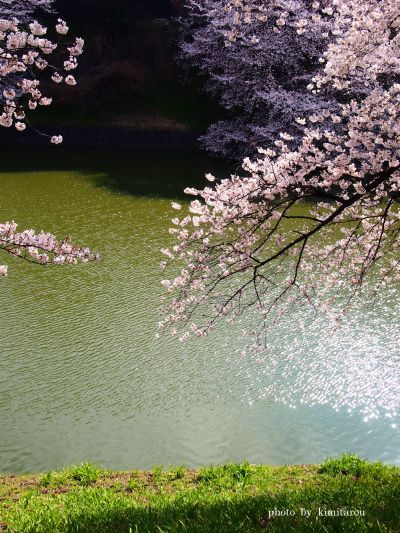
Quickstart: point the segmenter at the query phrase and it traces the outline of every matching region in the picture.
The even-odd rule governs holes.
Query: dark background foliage
[[[67,20],[72,32],[85,38],[86,44],[85,53],[80,62],[80,83],[73,97],[78,94],[82,97],[89,98],[92,106],[110,98],[119,100],[149,91],[158,83],[173,79],[176,75],[174,59],[174,26],[173,18],[176,14],[176,10],[168,0],[57,0],[55,5],[61,17]]]
[[[55,0],[54,6],[59,16],[67,21],[72,36],[79,36],[85,38],[85,52],[80,58],[77,74],[78,84],[74,87],[47,85],[45,93],[54,97],[54,105],[36,112],[34,120],[41,124],[49,122],[65,125],[113,125],[152,129],[185,128],[201,132],[220,114],[220,108],[201,92],[201,83],[195,72],[187,73],[177,61],[179,30],[177,19],[182,12],[183,0]],[[54,24],[54,14],[45,17],[45,23]]]

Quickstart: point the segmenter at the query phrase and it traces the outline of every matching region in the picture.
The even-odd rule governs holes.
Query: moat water
[[[400,344],[398,338],[399,292],[392,288],[376,303],[354,308],[341,329],[335,332],[323,318],[312,317],[312,309],[302,309],[302,317],[310,317],[306,329],[301,329],[297,315],[287,318],[271,332],[269,357],[261,364],[238,353],[238,330],[221,328],[208,338],[181,345],[175,338],[155,337],[161,293],[160,248],[170,241],[171,200],[181,198],[184,186],[203,182],[203,173],[211,169],[223,176],[224,166],[194,153],[83,151],[54,147],[35,149],[2,147],[0,155],[0,221],[15,220],[23,228],[45,229],[63,237],[67,235],[101,253],[102,259],[98,264],[44,268],[1,254],[0,263],[9,266],[9,276],[0,280],[0,472],[33,472],[89,460],[110,468],[126,469],[151,467],[156,464],[197,466],[229,460],[271,463],[303,463],[314,462],[349,451],[371,459],[400,464]]]

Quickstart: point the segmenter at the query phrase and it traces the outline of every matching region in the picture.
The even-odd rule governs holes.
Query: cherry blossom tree
[[[190,203],[189,212],[173,219],[174,227],[170,230],[177,240],[174,248],[162,250],[168,259],[162,266],[174,260],[184,264],[179,275],[162,283],[171,294],[165,307],[166,315],[160,326],[172,325],[173,333],[177,333],[179,324],[184,324],[182,339],[192,334],[206,335],[220,319],[233,320],[252,309],[252,327],[255,334],[263,334],[268,326],[295,305],[311,304],[319,311],[327,311],[333,306],[345,309],[362,288],[381,288],[400,281],[400,34],[400,0],[333,0],[331,4],[331,41],[321,58],[321,71],[313,76],[308,85],[311,94],[329,96],[334,92],[343,95],[343,103],[334,111],[324,109],[318,113],[299,115],[295,121],[304,128],[302,139],[295,149],[291,148],[292,136],[283,130],[275,140],[274,148],[260,149],[258,158],[244,160],[242,173],[216,182],[212,175],[205,176],[213,184],[201,190],[187,188],[186,193],[198,197]],[[174,202],[174,209],[185,209]],[[354,97],[354,86],[360,89]]]
[[[58,19],[54,26],[54,34],[59,37],[57,43],[46,36],[49,32],[48,28],[42,25],[33,17],[38,9],[47,11],[51,10],[52,0],[18,0],[14,1],[0,0],[0,104],[4,108],[0,118],[0,125],[4,127],[14,127],[19,131],[24,131],[28,122],[26,111],[35,109],[39,106],[46,106],[52,104],[52,98],[43,95],[40,89],[41,80],[47,72],[52,82],[58,84],[63,82],[71,86],[76,84],[76,79],[70,72],[78,66],[77,57],[82,54],[84,42],[82,38],[76,38],[74,42],[60,42],[61,37],[67,36],[69,29],[65,21]],[[48,135],[52,143],[57,144],[62,143],[62,135]]]
[[[330,28],[332,10],[330,1],[292,0],[187,0],[186,5],[186,16],[182,17],[182,39],[180,46],[183,57],[189,65],[196,66],[205,77],[205,89],[219,100],[228,113],[228,118],[212,125],[202,140],[205,148],[210,152],[240,160],[242,156],[256,153],[257,147],[268,147],[283,128],[298,141],[302,135],[301,129],[294,119],[298,116],[308,115],[326,108],[333,110],[336,105],[332,95],[314,94],[305,88],[320,66],[319,61],[331,38]]]
[[[39,72],[50,72],[51,80],[55,83],[64,82],[69,85],[75,85],[76,81],[73,75],[68,73],[77,67],[77,57],[82,53],[84,42],[80,37],[71,43],[56,43],[46,37],[48,29],[35,20],[34,15],[38,9],[50,11],[52,6],[52,0],[0,0],[0,104],[3,108],[0,117],[0,125],[6,127],[14,126],[19,131],[25,130],[27,122],[26,111],[51,104],[52,99],[42,94],[38,77]],[[98,255],[91,253],[89,249],[75,246],[66,239],[60,241],[52,234],[43,232],[36,234],[31,228],[18,233],[15,222],[0,224],[0,249],[19,258],[40,264],[70,264],[98,259]],[[65,21],[58,19],[55,25],[55,35],[65,36],[69,30]],[[58,144],[63,141],[60,135],[48,136],[53,144]],[[0,276],[6,276],[8,270],[6,265],[0,265]],[[51,58],[58,59],[67,53],[59,65],[55,64]]]
[[[0,12],[2,17],[9,19],[18,18],[19,21],[26,24],[32,22],[32,17],[35,11],[40,10],[50,12],[52,9],[53,0],[0,0]]]

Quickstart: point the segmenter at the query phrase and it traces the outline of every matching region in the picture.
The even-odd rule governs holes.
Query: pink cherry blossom
[[[69,29],[65,21],[61,19],[58,19],[58,24],[55,26],[57,33],[64,35],[68,33]]]
[[[21,232],[17,232],[17,225],[13,222],[7,222],[0,225],[0,249],[16,257],[32,262],[44,265],[49,264],[61,265],[64,264],[75,264],[79,262],[85,263],[99,260],[99,255],[91,252],[89,248],[76,246],[67,239],[59,240],[51,233],[41,232],[37,234],[33,229],[27,229]],[[8,271],[8,266],[0,266],[0,276],[6,276]]]
[[[322,13],[317,16],[328,18],[327,28],[304,15],[310,23],[299,26],[307,31],[329,31],[330,41],[321,56],[320,68],[308,85],[312,95],[337,98],[337,105],[302,114],[295,110],[294,120],[303,132],[299,141],[293,145],[287,129],[276,135],[273,148],[258,148],[258,156],[244,158],[241,171],[202,189],[187,188],[185,192],[196,197],[170,230],[177,243],[163,252],[169,261],[180,265],[180,274],[163,282],[170,296],[164,308],[165,317],[161,325],[183,326],[182,340],[195,333],[208,334],[219,320],[233,321],[251,310],[252,335],[267,337],[266,331],[295,304],[310,304],[321,312],[328,312],[334,300],[344,311],[363,287],[377,288],[400,282],[400,127],[400,68],[399,25],[400,0],[337,0],[321,3]],[[244,10],[237,17],[259,16],[243,7],[260,3],[230,2],[229,16],[236,17],[234,9]],[[289,14],[278,29],[291,24]],[[283,47],[279,50],[282,60],[286,57],[287,49]],[[259,341],[252,348],[257,351],[264,348]],[[213,15],[218,22],[221,13],[216,11]]]
[[[69,75],[65,77],[65,83],[68,85],[76,85],[76,81],[74,77],[75,76]]]
[[[84,40],[77,37],[72,47],[70,42],[64,43],[59,39],[69,31],[65,21],[58,19],[54,32],[58,42],[51,40],[51,35],[47,38],[48,29],[33,18],[33,13],[37,14],[41,11],[51,12],[52,0],[13,0],[12,2],[6,1],[0,1],[0,40],[3,44],[0,50],[0,78],[3,89],[0,98],[0,104],[3,108],[0,112],[0,126],[9,127],[13,125],[15,117],[20,120],[14,125],[18,131],[23,131],[26,126],[15,112],[20,112],[24,109],[34,110],[38,105],[51,105],[52,99],[42,94],[37,76],[37,71],[45,72],[51,70],[51,79],[58,84],[65,78],[60,72],[77,68],[77,57],[83,52]],[[72,76],[68,76],[64,79],[67,85],[75,85],[77,80]],[[52,142],[61,142],[63,137],[48,135]],[[64,53],[67,58],[57,67],[58,57]],[[57,51],[52,61],[48,58]]]
[[[51,139],[51,143],[55,144],[59,144],[62,143],[63,139],[64,138],[60,135],[56,136],[52,136]]]

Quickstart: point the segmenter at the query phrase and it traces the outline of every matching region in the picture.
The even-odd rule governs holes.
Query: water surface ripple
[[[369,458],[400,464],[399,432],[400,352],[396,329],[399,311],[398,292],[387,292],[379,305],[354,310],[340,331],[333,333],[324,319],[310,320],[304,330],[296,313],[271,332],[269,356],[262,362],[240,357],[235,333],[222,328],[210,338],[182,346],[175,339],[155,338],[160,293],[159,249],[169,238],[170,202],[186,184],[197,181],[214,163],[192,154],[89,152],[62,150],[58,152],[32,152],[19,159],[8,153],[2,154],[0,220],[14,219],[23,227],[45,228],[61,236],[69,235],[102,253],[101,263],[63,268],[43,268],[2,256],[9,267],[9,277],[0,281],[0,321],[2,337],[0,352],[0,471],[39,471],[89,459],[107,467],[124,469],[173,464],[198,465],[233,460],[273,463],[314,462],[349,450]],[[307,319],[307,309],[300,314]]]

